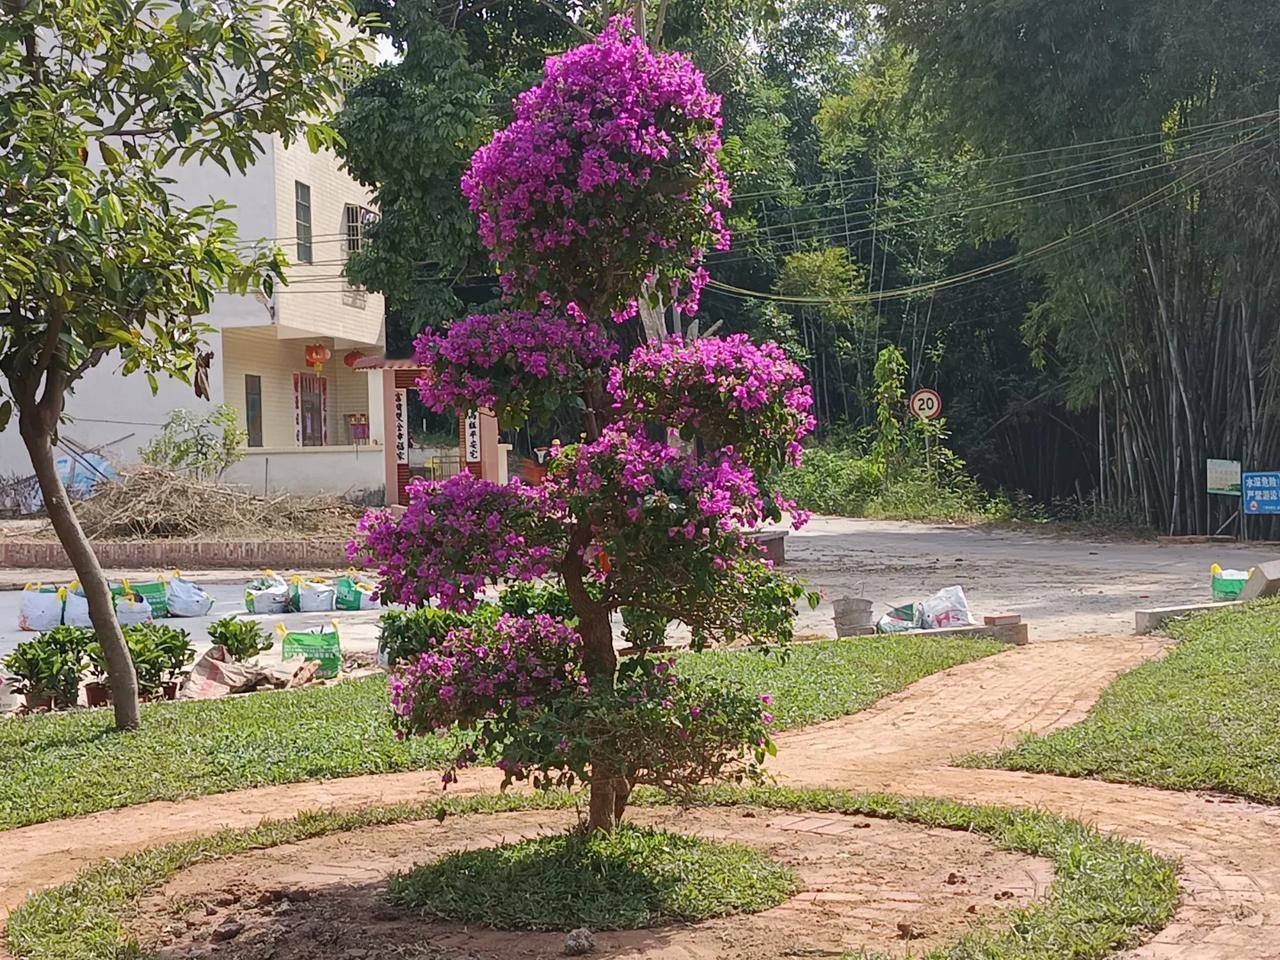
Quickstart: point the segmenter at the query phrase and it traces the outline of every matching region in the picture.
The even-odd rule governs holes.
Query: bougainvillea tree
[[[509,301],[499,313],[464,318],[418,342],[423,400],[436,409],[490,407],[509,425],[546,417],[568,403],[580,407],[587,436],[554,459],[545,485],[499,485],[464,474],[440,483],[417,481],[401,516],[375,510],[363,520],[351,553],[380,569],[387,600],[473,612],[493,584],[556,580],[570,599],[572,617],[480,615],[392,677],[392,702],[401,732],[424,733],[460,724],[476,734],[448,775],[470,762],[496,760],[508,782],[527,779],[540,786],[590,785],[590,828],[609,831],[617,822],[636,783],[676,789],[717,777],[753,775],[772,748],[768,698],[724,683],[687,679],[659,651],[669,622],[684,624],[696,651],[721,642],[776,643],[788,641],[802,586],[771,568],[748,533],[764,522],[781,520],[791,507],[771,488],[776,471],[798,459],[800,439],[812,429],[811,397],[800,370],[777,346],[736,338],[645,342],[637,316],[640,291],[655,291],[678,312],[693,312],[705,281],[704,254],[729,244],[723,218],[730,197],[717,159],[721,106],[691,62],[680,54],[654,52],[619,19],[593,42],[548,59],[544,81],[517,99],[514,122],[478,151],[462,184]],[[620,612],[636,654],[618,662],[613,621]]]

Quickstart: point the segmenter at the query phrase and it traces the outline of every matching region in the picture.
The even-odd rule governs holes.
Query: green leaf
[[[123,227],[125,220],[122,204],[117,196],[113,193],[106,193],[99,199],[99,212],[104,225],[118,227]]]
[[[10,422],[13,411],[13,406],[11,400],[5,400],[0,405],[0,431],[4,430]]]
[[[157,379],[154,374],[148,371],[145,375],[153,395],[157,395],[159,388]]]
[[[100,268],[104,279],[109,289],[119,291],[122,287],[120,274],[117,266],[113,260],[105,259],[100,263]]]
[[[67,195],[67,208],[72,224],[77,226],[82,223],[87,205],[87,200],[83,192],[77,188],[72,188]]]
[[[105,164],[110,168],[114,170],[120,166],[123,162],[123,156],[104,140],[100,140],[98,143],[99,150]]]

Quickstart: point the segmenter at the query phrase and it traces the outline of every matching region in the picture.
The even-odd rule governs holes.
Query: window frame
[[[295,179],[295,226],[296,258],[299,263],[311,264],[314,260],[313,249],[313,230],[314,214],[310,185]]]
[[[245,400],[246,446],[250,448],[260,448],[264,446],[263,437],[262,378],[260,374],[245,374]],[[256,407],[251,404],[251,397],[256,401]]]

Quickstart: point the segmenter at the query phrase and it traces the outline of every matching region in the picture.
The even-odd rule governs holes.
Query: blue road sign
[[[1242,474],[1242,499],[1245,515],[1280,515],[1280,472],[1253,472]]]

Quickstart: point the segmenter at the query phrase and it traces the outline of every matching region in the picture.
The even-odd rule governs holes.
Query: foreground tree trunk
[[[618,660],[613,647],[612,628],[608,610],[590,597],[584,585],[581,555],[583,535],[579,533],[573,540],[563,573],[567,592],[578,616],[578,631],[584,643],[583,668],[589,679],[593,693],[612,690]],[[630,791],[622,770],[618,769],[616,758],[598,754],[592,756],[587,832],[611,833],[621,820]]]
[[[621,820],[629,794],[622,770],[618,769],[616,758],[599,755],[592,757],[592,771],[587,828],[589,832],[611,833]],[[607,611],[592,603],[592,610],[584,615],[580,614],[579,631],[585,646],[584,666],[594,692],[612,689],[617,663],[612,637],[612,628]]]
[[[20,433],[28,450],[50,520],[84,590],[97,640],[106,655],[116,726],[120,730],[136,729],[140,722],[136,674],[122,631],[117,621],[108,582],[71,506],[67,493],[56,468],[52,444],[52,428],[43,422],[44,409],[37,408],[21,412],[19,422]]]

